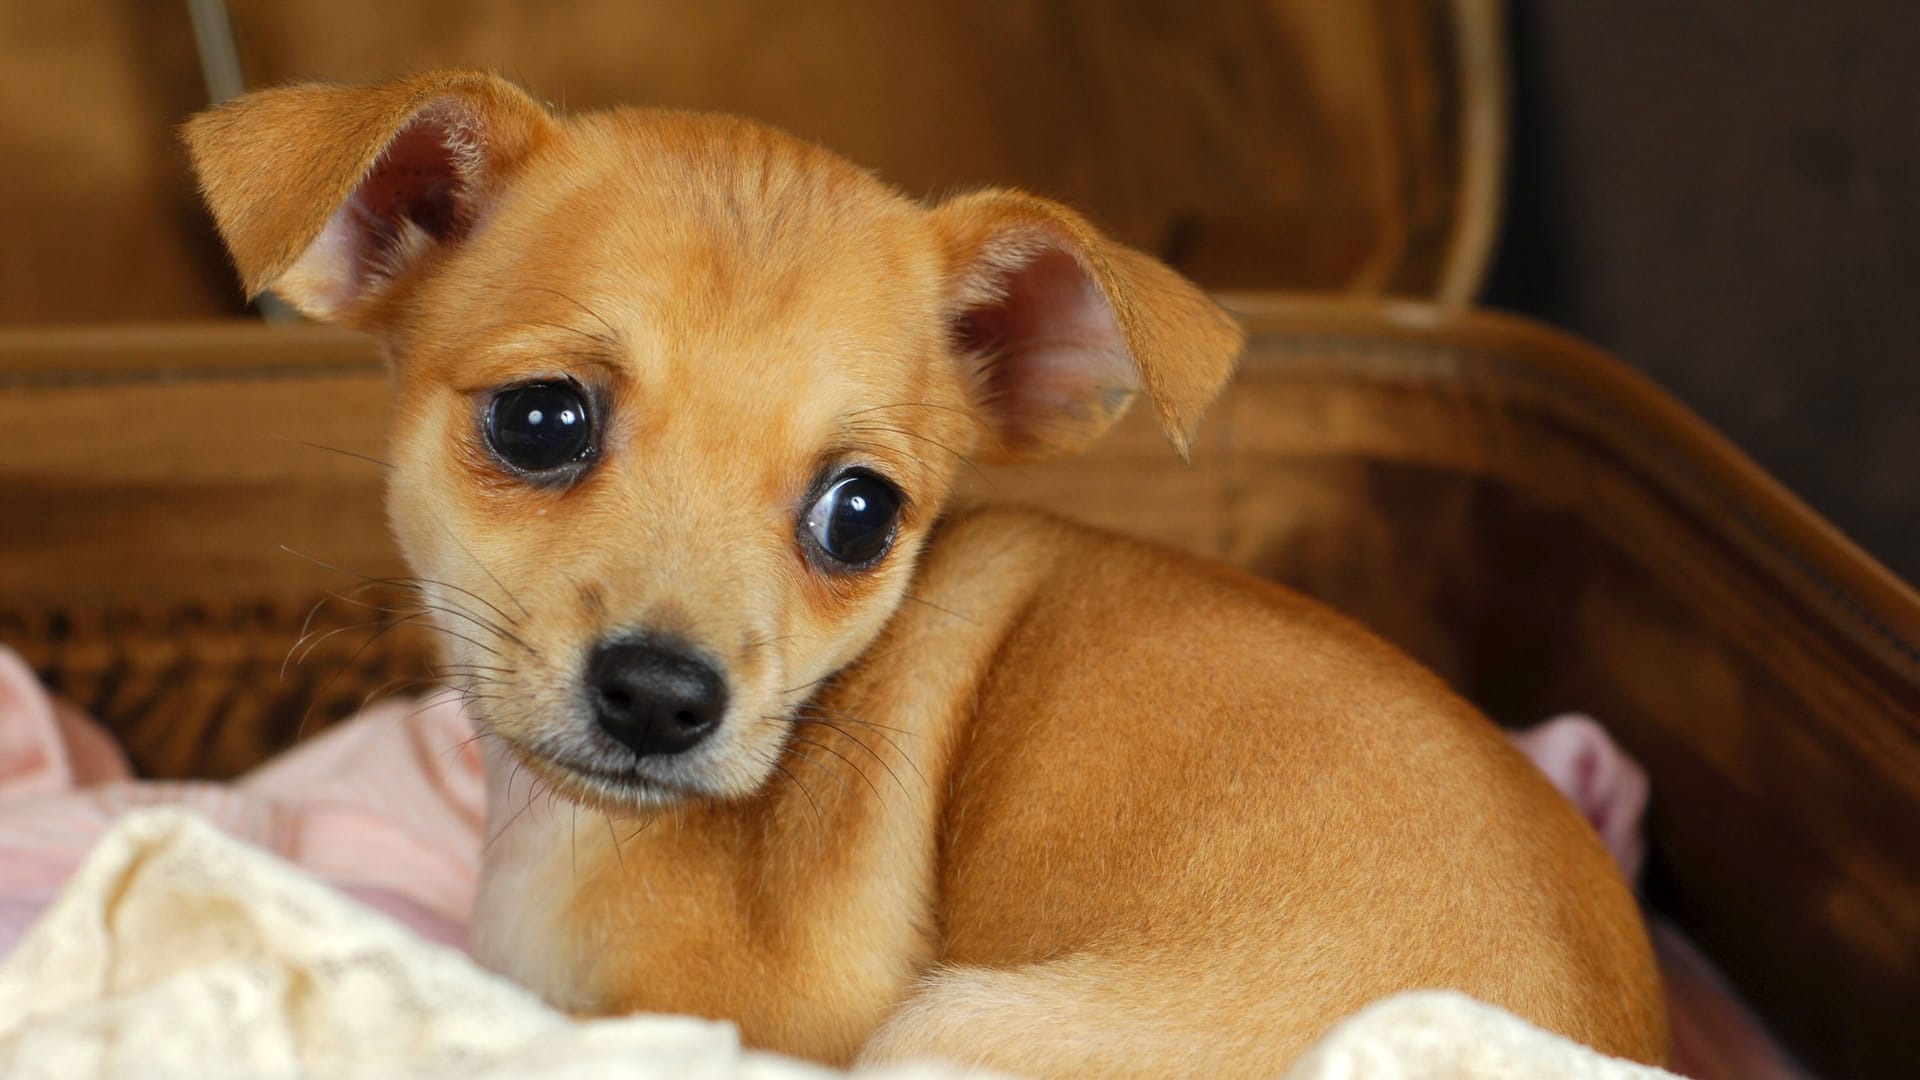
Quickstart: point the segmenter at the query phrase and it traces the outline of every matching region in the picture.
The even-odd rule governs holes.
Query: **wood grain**
[[[1463,175],[1498,175],[1500,141],[1473,134],[1504,129],[1499,98],[1465,89],[1498,78],[1499,50],[1483,49],[1474,72],[1459,71],[1459,42],[1498,35],[1489,5],[1451,0],[1208,0],[948,0],[933,3],[695,4],[680,0],[508,0],[479,6],[454,0],[233,0],[232,21],[246,76],[255,87],[292,80],[371,81],[441,65],[498,69],[568,112],[631,103],[751,114],[827,144],[919,197],[993,185],[1023,186],[1072,204],[1129,243],[1161,255],[1209,287],[1325,289],[1464,297],[1475,291],[1486,260],[1472,239],[1489,229],[1491,198],[1462,199]],[[28,2],[0,6],[0,233],[0,325],[223,315],[239,308],[233,279],[195,196],[172,129],[204,103],[184,5]]]

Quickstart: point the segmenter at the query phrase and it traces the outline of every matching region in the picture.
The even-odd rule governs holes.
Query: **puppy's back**
[[[980,573],[968,549],[1043,561],[1035,590],[1002,642],[953,766],[940,863],[946,962],[1011,970],[1046,961],[1086,967],[1085,988],[1108,1001],[1106,1029],[1151,1033],[1167,1023],[1203,1040],[1227,1029],[1297,1051],[1335,1020],[1384,995],[1413,988],[1456,988],[1607,1052],[1648,1061],[1663,1057],[1666,1033],[1657,976],[1633,899],[1592,830],[1492,725],[1417,664],[1342,617],[1293,593],[1227,568],[1027,513],[992,512],[957,522],[928,563],[928,589],[943,572]],[[1048,1014],[1067,1025],[1072,1009]]]

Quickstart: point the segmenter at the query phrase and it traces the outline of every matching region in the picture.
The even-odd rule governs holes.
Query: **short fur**
[[[1667,1042],[1659,983],[1633,900],[1591,831],[1483,718],[1393,648],[1315,603],[1232,570],[1030,512],[941,513],[968,458],[1036,459],[1085,446],[1141,394],[1181,450],[1239,353],[1240,332],[1197,288],[1052,202],[996,190],[922,207],[820,148],[741,119],[634,108],[559,119],[497,77],[453,72],[365,88],[300,86],[254,93],[194,119],[185,133],[205,194],[250,292],[273,288],[308,313],[372,331],[391,353],[396,389],[389,516],[438,614],[488,740],[493,823],[473,941],[482,960],[579,1013],[664,1010],[732,1019],[752,1044],[838,1063],[932,1056],[1048,1075],[1273,1075],[1339,1017],[1396,990],[1455,987],[1612,1054],[1658,1062]],[[636,630],[690,641],[724,670],[732,705],[708,742],[618,784],[573,768],[594,724],[580,684],[593,643]],[[485,447],[478,420],[496,388],[566,376],[607,401],[598,458],[570,484],[533,486],[504,469]],[[830,574],[805,556],[794,523],[822,470],[853,461],[885,474],[908,500],[891,553],[871,571]]]

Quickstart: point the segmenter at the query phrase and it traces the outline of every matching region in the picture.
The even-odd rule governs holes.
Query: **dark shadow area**
[[[1908,581],[1920,580],[1920,388],[1920,129],[1920,6],[1905,0],[1838,0],[1822,4],[1767,0],[1732,5],[1704,0],[1523,0],[1512,8],[1516,126],[1508,214],[1489,294],[1489,302],[1554,322],[1605,345],[1679,395],[1793,490]]]

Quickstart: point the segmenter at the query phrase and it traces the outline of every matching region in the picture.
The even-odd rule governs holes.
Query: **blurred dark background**
[[[1910,0],[1519,0],[1510,7],[1514,124],[1506,219],[1487,301],[1561,325],[1616,352],[1687,402],[1783,482],[1911,583],[1920,580],[1920,209],[1920,4]]]

